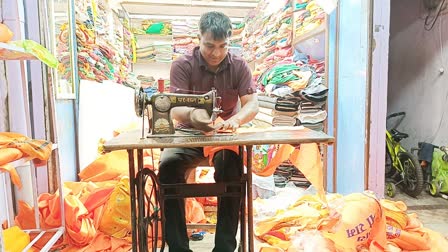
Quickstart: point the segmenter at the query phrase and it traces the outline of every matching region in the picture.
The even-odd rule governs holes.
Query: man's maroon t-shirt
[[[246,62],[241,58],[230,53],[226,57],[221,63],[217,72],[215,73],[207,69],[207,65],[201,54],[197,46],[191,55],[182,56],[172,63],[170,75],[170,92],[174,93],[195,94],[203,94],[215,88],[218,94],[221,98],[221,109],[224,111],[219,115],[225,120],[237,113],[237,107],[238,97],[254,93],[255,87],[252,77],[251,71]]]

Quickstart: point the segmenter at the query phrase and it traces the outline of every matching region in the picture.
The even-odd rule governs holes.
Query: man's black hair
[[[199,23],[199,27],[201,35],[207,32],[211,32],[214,40],[219,40],[226,39],[230,37],[232,33],[232,26],[230,18],[224,14],[216,11],[211,11],[213,12],[208,12],[203,14],[200,19]]]

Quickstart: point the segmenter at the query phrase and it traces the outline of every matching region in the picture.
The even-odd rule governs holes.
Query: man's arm
[[[241,108],[239,112],[227,120],[223,122],[216,125],[215,129],[230,130],[235,131],[241,125],[249,122],[254,119],[259,109],[258,104],[257,93],[253,93],[249,94],[240,97],[241,104]]]
[[[191,112],[192,112],[194,108],[192,107],[175,107],[171,109],[171,115],[173,119],[177,121],[182,123],[187,124],[191,123],[190,118]]]

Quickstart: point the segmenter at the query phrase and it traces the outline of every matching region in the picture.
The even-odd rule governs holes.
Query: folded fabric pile
[[[90,3],[83,1],[76,1],[76,33],[77,45],[79,78],[84,79],[93,80],[99,82],[106,80],[113,80],[118,83],[122,83],[126,81],[129,72],[131,59],[129,29],[125,32],[122,24],[115,20],[111,23],[108,19],[109,15],[113,13],[106,1],[99,0],[94,7]],[[71,65],[68,45],[69,37],[68,24],[64,23],[60,28],[57,45],[58,59],[61,63],[58,69],[61,77],[68,80],[71,78]]]
[[[325,20],[325,13],[321,7],[313,0],[296,0],[294,6],[294,24],[295,36],[298,37],[317,28],[323,24]]]
[[[172,42],[154,42],[154,52],[155,56],[154,58],[156,62],[172,62],[173,56],[173,46]]]
[[[270,1],[264,0],[259,2],[259,3],[255,10],[246,17],[244,29],[242,33],[242,45],[244,49],[243,57],[248,61],[252,61],[258,59],[264,59],[263,63],[270,65],[292,55],[293,51],[291,46],[292,34],[292,15],[293,9],[289,1],[282,0],[280,1]],[[268,58],[271,54],[273,56]]]
[[[172,21],[172,32],[174,40],[174,48],[175,58],[187,54],[192,54],[193,50],[199,43],[198,37],[199,31],[198,22],[195,20],[187,19],[185,20],[178,20]]]
[[[300,63],[298,64],[278,64],[260,76],[259,80],[259,88],[264,92],[258,95],[259,105],[261,107],[260,112],[256,117],[256,119],[270,124],[274,126],[289,126],[302,125],[317,130],[323,130],[323,122],[326,118],[327,114],[324,108],[328,93],[328,89],[323,83],[323,77],[318,77],[322,73],[317,73],[314,67]]]
[[[137,41],[137,47],[136,51],[137,55],[137,61],[152,62],[172,62],[173,58],[173,45],[172,41],[168,41],[153,39],[155,40],[141,40]]]

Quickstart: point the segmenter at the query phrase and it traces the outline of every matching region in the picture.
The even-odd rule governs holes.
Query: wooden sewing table
[[[187,135],[178,135],[159,137],[141,138],[141,131],[132,131],[123,133],[105,143],[104,147],[106,151],[128,150],[129,162],[132,238],[132,251],[148,252],[148,225],[152,226],[153,238],[158,236],[158,221],[162,221],[162,251],[164,247],[163,220],[163,200],[158,202],[160,198],[176,198],[218,196],[241,197],[241,210],[240,219],[241,235],[240,248],[246,252],[246,238],[248,238],[248,251],[254,252],[253,234],[252,191],[252,149],[253,145],[276,144],[286,144],[297,145],[303,143],[334,143],[334,138],[323,133],[303,128],[299,130],[288,128],[269,130],[243,133],[205,136]],[[237,185],[226,183],[194,184],[180,184],[170,187],[180,189],[181,193],[177,195],[172,195],[156,188],[149,196],[145,189],[146,180],[150,178],[158,187],[167,185],[160,185],[153,171],[143,168],[143,149],[183,147],[228,146],[239,146],[240,155],[246,147],[246,171],[243,170],[242,182]],[[240,192],[226,192],[229,186],[240,186]],[[157,252],[157,238],[152,241],[152,250]],[[156,204],[151,207],[149,203],[151,197],[156,198]],[[246,201],[247,205],[247,223],[245,219]],[[137,175],[135,171],[135,159],[137,159]]]

